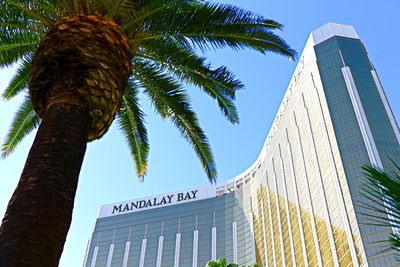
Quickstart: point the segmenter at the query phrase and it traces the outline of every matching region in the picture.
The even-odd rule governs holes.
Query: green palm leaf
[[[122,106],[118,114],[118,120],[121,129],[128,143],[131,153],[136,164],[136,169],[137,173],[141,181],[146,173],[147,169],[147,162],[149,147],[147,135],[147,131],[144,125],[144,115],[139,106],[136,86],[130,81],[130,85],[123,97],[123,101]]]
[[[189,45],[188,39],[195,45],[202,49],[213,48],[222,48],[226,46],[236,49],[251,48],[263,53],[268,52],[273,52],[287,56],[294,60],[296,53],[283,40],[272,32],[271,29],[280,29],[281,25],[273,21],[265,19],[252,13],[230,5],[206,4],[192,4],[172,6],[162,10],[159,16],[155,16],[145,23],[148,25],[148,30],[144,29],[143,35],[131,40],[131,45],[149,40],[160,38],[172,37],[178,40],[186,46]],[[167,17],[169,22],[165,23],[163,17]]]
[[[134,20],[130,15],[129,20],[125,20],[125,23],[122,23],[121,32],[128,32],[132,30],[136,30],[138,25],[142,25],[149,17],[155,16],[163,10],[168,8],[174,5],[181,4],[185,4],[189,2],[195,2],[190,0],[176,0],[172,1],[168,0],[149,0],[141,3],[142,7],[139,12],[134,12]],[[134,3],[129,9],[129,6],[124,9],[118,9],[122,11],[121,14],[123,17],[123,13],[129,12],[135,5]]]
[[[36,114],[33,109],[32,104],[29,98],[30,97],[26,97],[15,116],[9,132],[2,146],[1,152],[1,157],[4,158],[10,154],[27,134],[28,134],[38,126],[40,122],[40,118]]]
[[[400,253],[400,166],[393,162],[396,171],[390,172],[386,172],[375,168],[369,165],[362,166],[363,168],[367,182],[362,186],[362,194],[370,200],[372,204],[366,203],[362,205],[370,212],[362,214],[367,217],[370,224],[378,226],[389,227],[395,232],[390,234],[387,241],[383,243],[382,247],[387,247],[387,243],[393,249]]]
[[[35,51],[39,43],[40,39],[38,34],[30,32],[25,32],[25,31],[18,34],[14,34],[12,38],[5,38],[5,36],[0,36],[0,66],[8,66],[12,64],[25,56],[30,54]]]
[[[17,1],[5,0],[3,1],[23,13],[35,19],[36,19],[42,23],[47,27],[51,27],[52,23],[48,16],[48,14],[43,14],[40,9],[42,5],[39,3],[35,1]]]
[[[137,55],[155,62],[161,68],[167,71],[187,83],[196,85],[213,98],[216,99],[221,110],[229,121],[236,124],[239,120],[236,108],[233,102],[236,90],[243,88],[243,84],[232,75],[225,67],[221,67],[214,70],[211,70],[209,65],[205,64],[204,59],[197,56],[191,50],[181,46],[172,40],[158,40],[146,43],[144,53],[137,53]]]
[[[139,79],[145,89],[145,91],[154,105],[156,109],[163,118],[169,118],[179,130],[184,138],[190,143],[199,158],[210,181],[215,181],[216,175],[216,170],[214,161],[207,138],[201,128],[199,127],[197,117],[191,108],[187,97],[178,83],[160,71],[156,69],[154,65],[147,64],[137,61],[135,65],[134,76]]]
[[[22,91],[28,88],[28,79],[30,74],[31,68],[31,58],[32,57],[28,56],[27,57],[23,59],[16,71],[16,74],[14,75],[5,91],[4,91],[2,96],[7,99],[11,99],[12,98]]]
[[[39,21],[37,19],[33,18],[25,13],[21,13],[21,11],[14,6],[6,2],[0,1],[0,40],[4,38],[13,38],[14,35],[26,31],[35,32],[39,32],[43,33],[45,29],[43,24]]]

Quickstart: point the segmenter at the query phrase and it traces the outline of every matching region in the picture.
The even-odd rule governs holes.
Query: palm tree
[[[140,91],[149,97],[159,115],[172,121],[196,152],[210,181],[215,181],[216,170],[212,154],[206,137],[200,126],[182,84],[193,84],[215,99],[224,116],[232,123],[238,123],[238,115],[234,104],[235,92],[244,86],[224,67],[213,68],[195,51],[213,48],[230,47],[237,50],[245,48],[253,49],[262,53],[273,52],[295,59],[295,52],[281,38],[271,31],[282,27],[279,23],[230,5],[213,4],[198,0],[0,0],[0,67],[18,63],[17,72],[2,96],[8,100],[29,88],[29,93],[16,115],[2,149],[2,157],[9,155],[26,135],[39,125],[38,131],[28,157],[18,185],[10,201],[0,229],[0,266],[57,266],[70,224],[77,182],[87,143],[101,137],[108,129],[116,116],[134,159],[138,175],[142,180],[146,172],[149,146],[138,95]]]
[[[377,226],[389,227],[394,231],[389,235],[387,240],[382,240],[381,247],[385,250],[392,249],[398,253],[400,252],[400,166],[394,162],[392,163],[395,167],[395,171],[391,172],[378,169],[368,165],[362,167],[364,171],[367,182],[362,186],[362,194],[374,204],[363,203],[363,206],[370,212],[364,214],[367,218],[370,224]],[[400,263],[400,258],[397,253],[397,259]]]

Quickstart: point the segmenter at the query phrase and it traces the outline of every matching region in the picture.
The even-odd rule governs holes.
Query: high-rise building
[[[209,260],[224,257],[230,262],[241,264],[259,263],[263,266],[396,266],[395,256],[390,251],[382,252],[378,241],[387,239],[392,229],[366,224],[365,213],[371,212],[360,205],[369,201],[360,192],[360,186],[364,182],[361,167],[365,162],[389,171],[392,167],[391,159],[400,163],[400,133],[374,68],[353,27],[329,23],[311,33],[267,139],[258,158],[250,168],[233,179],[218,184],[101,206],[87,250],[84,267],[104,266],[108,267],[203,266]]]

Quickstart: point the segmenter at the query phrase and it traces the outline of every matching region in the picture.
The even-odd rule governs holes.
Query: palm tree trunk
[[[33,266],[48,267],[57,266],[62,252],[71,220],[75,194],[80,170],[83,161],[88,136],[89,122],[89,115],[86,107],[82,105],[62,103],[56,103],[47,108],[29,154],[18,185],[8,205],[0,230],[0,267],[18,267]]]

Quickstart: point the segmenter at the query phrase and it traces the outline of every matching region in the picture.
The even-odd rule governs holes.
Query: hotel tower
[[[365,213],[371,213],[361,205],[369,201],[361,194],[360,187],[364,182],[361,166],[367,163],[388,171],[393,169],[391,159],[400,163],[400,133],[376,72],[363,45],[353,27],[329,23],[311,33],[265,143],[258,158],[248,170],[227,181],[212,185],[110,204],[101,207],[87,248],[84,267],[203,267],[207,261],[224,257],[230,262],[246,265],[256,262],[264,266],[398,266],[393,252],[383,252],[377,241],[386,240],[393,229],[367,224]]]

